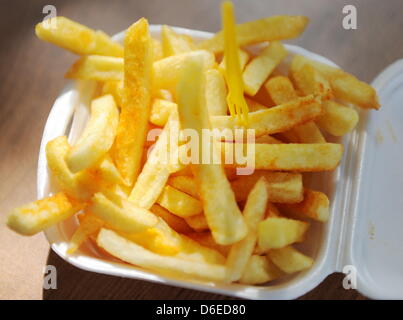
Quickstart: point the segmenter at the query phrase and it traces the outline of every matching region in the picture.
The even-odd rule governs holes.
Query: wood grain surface
[[[43,234],[30,238],[24,238],[13,233],[4,226],[6,214],[14,207],[36,198],[36,171],[39,146],[43,129],[49,110],[58,94],[65,84],[63,74],[76,57],[72,54],[36,39],[34,33],[34,25],[43,19],[42,7],[48,3],[56,6],[58,15],[63,15],[96,29],[101,29],[110,34],[123,30],[140,17],[146,16],[152,24],[165,24],[209,31],[216,31],[220,28],[219,7],[220,1],[207,0],[199,1],[183,0],[83,1],[1,0],[0,21],[1,48],[0,53],[0,154],[0,299],[207,299],[228,299],[228,297],[139,281],[101,275],[80,270],[65,262],[50,250]],[[402,32],[403,28],[403,0],[376,1],[372,0],[245,0],[235,2],[238,22],[242,22],[265,16],[280,14],[290,14],[307,15],[312,21],[302,37],[292,42],[327,57],[365,81],[370,81],[388,65],[403,56]],[[355,290],[343,290],[342,285],[343,274],[330,275],[321,285],[300,299],[366,299]],[[342,29],[342,8],[347,4],[356,5],[358,12],[358,30],[347,30]],[[43,268],[47,263],[57,267],[58,290],[42,290]]]

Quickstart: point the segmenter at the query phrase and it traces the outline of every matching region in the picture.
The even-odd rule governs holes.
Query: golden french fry
[[[164,187],[164,188],[160,196],[157,201],[158,204],[166,209],[172,213],[180,217],[185,218],[193,216],[200,214],[203,210],[202,203],[198,200],[185,193],[178,190],[168,185]]]
[[[197,232],[208,230],[209,228],[206,218],[204,214],[200,214],[196,215],[185,218],[185,220],[190,227]]]
[[[309,96],[297,99],[282,105],[253,112],[248,114],[248,124],[247,128],[255,130],[255,134],[257,137],[268,134],[272,134],[282,132],[296,126],[307,122],[316,118],[322,114],[323,110],[322,106],[314,96]],[[224,131],[229,129],[233,130],[239,127],[236,119],[229,116],[212,116],[211,121],[212,127]]]
[[[329,199],[325,194],[321,192],[308,189],[304,189],[304,199],[302,202],[291,204],[284,204],[280,207],[284,213],[293,216],[301,218],[309,218],[318,221],[322,222],[326,222],[329,218]]]
[[[150,209],[150,211],[154,213],[154,214],[162,219],[174,230],[179,233],[188,233],[192,231],[192,230],[185,220],[169,212],[169,211],[162,207],[156,204],[154,204]]]
[[[195,232],[191,233],[188,233],[187,236],[188,237],[199,243],[203,246],[213,249],[219,252],[224,256],[227,256],[231,247],[228,245],[226,246],[217,244],[211,234],[211,232]]]
[[[227,269],[226,276],[226,281],[231,282],[238,281],[241,277],[247,265],[249,259],[252,255],[257,241],[257,225],[264,217],[269,196],[265,178],[261,177],[251,191],[248,196],[243,213],[245,221],[248,226],[248,232],[245,238],[236,243],[231,247],[226,264]]]
[[[186,59],[193,57],[198,56],[202,57],[203,63],[203,71],[212,68],[215,64],[215,59],[214,54],[208,51],[204,50],[197,50],[193,51],[184,53],[173,56],[167,57],[158,61],[154,63],[154,84],[155,89],[167,89],[171,92],[175,94],[180,75],[182,68],[185,63]]]
[[[258,228],[258,243],[259,247],[266,251],[271,249],[275,249],[282,248],[293,243],[297,242],[301,242],[305,233],[309,226],[309,223],[301,221],[279,217],[270,217],[259,223]]]
[[[332,170],[335,169],[341,160],[343,151],[343,145],[331,143],[319,143],[317,144],[255,144],[255,170],[262,170],[292,171],[303,172],[312,172]],[[221,149],[223,154],[223,158],[229,159],[235,152],[230,149],[235,147],[229,143],[222,143]],[[225,164],[229,166],[235,166],[232,164]],[[244,147],[246,150],[247,146],[245,143]],[[236,164],[236,159],[232,162]]]
[[[102,94],[110,94],[113,96],[116,103],[119,107],[122,107],[123,103],[123,81],[107,81],[103,84],[102,89]]]
[[[93,166],[102,158],[111,147],[115,138],[117,128],[119,119],[119,112],[112,96],[113,95],[105,95],[92,101],[91,106],[91,116],[81,136],[77,142],[68,153],[66,161],[70,169],[74,173]]]
[[[110,226],[117,230],[127,233],[131,233],[140,232],[157,224],[158,220],[153,213],[145,209],[136,206],[130,203],[129,201],[122,199],[120,204],[109,199],[101,193],[96,193],[93,197],[90,205],[88,209],[98,217],[106,222]]]
[[[152,43],[148,28],[148,23],[146,19],[142,18],[131,26],[127,31],[125,38],[124,77],[124,98],[114,148],[114,159],[117,167],[128,185],[132,185],[139,174],[144,144],[147,134],[148,121],[150,112],[150,97],[152,70]]]
[[[153,52],[153,60],[156,61],[157,61],[163,58],[164,56],[163,50],[162,43],[161,41],[154,38],[152,38]]]
[[[199,188],[200,196],[202,200],[204,212],[209,226],[212,232],[214,238],[218,244],[229,244],[234,243],[240,240],[246,235],[247,227],[235,200],[235,196],[227,179],[223,167],[219,164],[203,164],[200,160],[198,164],[192,165],[192,170]],[[195,130],[200,138],[202,137],[202,129],[211,129],[209,118],[204,99],[205,95],[204,86],[203,62],[201,56],[196,56],[185,61],[181,79],[178,85],[178,108],[180,121],[182,129],[191,129]],[[213,143],[213,157],[216,151]],[[200,155],[202,158],[202,151]]]
[[[95,55],[90,55],[88,56],[83,56],[76,61],[70,68],[65,75],[66,78],[73,79],[95,80],[98,81],[119,81],[123,80],[123,68],[124,62],[123,58],[118,57],[114,57]]]
[[[315,123],[311,121],[297,126],[288,131],[282,132],[281,135],[285,137],[289,142],[298,143],[326,143],[325,139]],[[267,81],[265,87],[272,99],[275,104],[283,104],[289,101],[293,101],[297,96],[297,95],[290,80],[287,78],[282,76],[278,76],[271,79]],[[309,93],[316,93],[315,88]]]
[[[274,16],[237,25],[236,28],[236,36],[239,47],[261,42],[282,40],[294,38],[300,35],[304,30],[308,22],[308,18],[303,16]],[[219,31],[213,38],[204,41],[200,44],[200,48],[210,50],[214,52],[222,52],[224,49],[224,41],[223,32]]]
[[[332,101],[325,101],[323,104],[324,113],[316,119],[316,123],[324,130],[329,133],[335,136],[342,136],[353,130],[357,124],[359,120],[359,116],[356,110],[352,108],[344,106],[336,102]]]
[[[81,209],[83,205],[70,198],[64,192],[60,192],[52,196],[32,202],[23,206],[14,209],[9,215],[7,219],[7,226],[14,231],[22,235],[33,235],[48,228],[53,225],[68,218]]]
[[[194,49],[194,46],[192,42],[192,38],[182,34],[178,34],[171,28],[165,25],[163,25],[161,30],[162,46],[164,57],[166,57],[183,53],[188,52]]]
[[[380,107],[377,94],[374,88],[366,83],[359,80],[352,75],[340,69],[318,62],[309,59],[301,56],[295,56],[292,63],[298,67],[305,64],[311,65],[316,69],[324,76],[325,76],[330,83],[333,92],[336,98],[344,101],[352,103],[364,109],[379,109]]]
[[[249,112],[253,112],[261,110],[266,110],[268,107],[264,105],[257,101],[253,100],[249,98],[246,98],[246,101],[248,105],[249,111]]]
[[[222,74],[218,70],[214,69],[210,69],[206,71],[206,103],[208,111],[210,116],[215,115],[227,115],[227,100],[226,102],[227,92],[225,80]]]
[[[279,144],[283,143],[282,141],[273,137],[269,135],[263,135],[265,136],[261,136],[257,138],[256,139],[256,143],[260,143],[275,144]]]
[[[168,121],[170,115],[177,110],[177,104],[171,101],[166,100],[162,99],[154,99],[151,108],[150,121],[151,123],[161,127],[165,126]]]
[[[240,67],[241,71],[243,71],[246,65],[249,60],[249,54],[245,51],[241,49],[239,49],[239,59]],[[225,74],[226,64],[226,60],[224,56],[223,58],[218,67],[218,68],[222,74]]]
[[[303,201],[303,192],[302,175],[298,173],[275,172],[261,171],[256,171],[251,175],[247,175],[241,176],[237,179],[231,182],[232,190],[233,188],[237,201],[244,201],[253,187],[260,178],[261,177],[265,177],[269,195],[270,195],[270,202],[281,203],[295,203]]]
[[[72,254],[88,239],[93,235],[94,235],[103,227],[105,223],[100,219],[94,215],[87,211],[83,214],[79,215],[80,224],[74,233],[69,243],[69,247],[67,251],[68,254]]]
[[[254,96],[258,91],[264,82],[273,71],[278,64],[282,61],[287,54],[287,52],[283,45],[279,42],[272,42],[264,49],[263,49],[259,56],[253,58],[251,62],[248,63],[242,75],[244,83],[245,92],[251,96]]]
[[[126,184],[120,173],[114,164],[110,156],[106,156],[100,163],[98,168],[95,169],[101,178],[101,179],[110,184],[122,185]]]
[[[225,267],[221,265],[190,261],[183,259],[172,257],[168,257],[153,253],[134,243],[120,236],[113,231],[102,228],[97,238],[97,244],[111,254],[124,261],[144,268],[159,272],[195,278],[199,278],[217,281],[223,280],[225,275]]]
[[[195,198],[199,198],[199,195],[196,182],[195,181],[192,177],[188,176],[173,176],[175,177],[170,177],[167,183],[173,187],[177,189],[190,195]]]
[[[257,255],[252,255],[250,258],[239,282],[243,284],[254,285],[261,284],[277,279],[284,274],[270,261],[266,257]]]
[[[284,272],[289,274],[301,271],[310,268],[313,264],[314,260],[311,258],[303,254],[291,246],[288,246],[283,248],[275,249],[270,250],[267,254],[268,258],[280,269]]]
[[[110,37],[101,31],[95,31],[83,25],[61,16],[57,16],[37,24],[35,28],[35,33],[40,39],[51,43],[80,55],[89,55],[94,54],[98,55],[123,57],[123,49],[121,45],[111,40]]]

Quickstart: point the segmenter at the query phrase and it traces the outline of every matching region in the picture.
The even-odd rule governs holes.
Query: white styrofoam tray
[[[344,266],[351,265],[357,269],[358,290],[369,297],[403,299],[403,251],[400,247],[403,243],[403,196],[400,195],[403,184],[402,148],[398,148],[403,131],[403,60],[391,66],[374,81],[374,85],[378,91],[382,107],[380,111],[361,112],[359,125],[352,133],[345,136],[342,140],[335,139],[331,141],[343,143],[345,149],[341,164],[334,172],[314,173],[310,174],[307,180],[309,186],[325,192],[329,196],[331,207],[329,223],[312,223],[307,241],[299,247],[315,259],[315,264],[311,269],[265,286],[254,286],[196,281],[186,279],[162,276],[143,269],[107,259],[95,247],[88,244],[73,255],[67,255],[68,241],[77,226],[76,218],[72,218],[58,225],[48,229],[45,233],[52,248],[60,257],[79,268],[94,272],[149,281],[250,299],[291,299],[299,297],[317,286],[329,274],[342,271]],[[60,135],[68,135],[70,142],[74,142],[81,133],[89,115],[89,103],[95,88],[95,83],[88,81],[74,82],[70,81],[56,100],[49,115],[43,135],[39,156],[37,190],[39,199],[48,196],[55,188],[48,170],[45,152],[45,147],[48,141]],[[323,57],[296,46],[286,45],[290,55],[299,54],[335,67],[334,63]],[[191,35],[195,39],[201,40],[211,37],[210,33],[180,28],[174,28],[177,32]],[[151,24],[150,29],[152,36],[159,37],[161,26]],[[122,42],[124,38],[124,31],[113,37],[118,41]]]

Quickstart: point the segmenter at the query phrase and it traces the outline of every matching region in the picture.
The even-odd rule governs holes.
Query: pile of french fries
[[[70,240],[69,253],[73,253],[88,241],[122,261],[164,275],[218,282],[235,282],[251,285],[262,284],[310,268],[315,260],[292,246],[309,237],[310,221],[326,222],[329,218],[329,199],[323,192],[303,187],[303,173],[334,170],[342,159],[343,145],[326,142],[328,135],[339,137],[352,131],[360,118],[356,108],[379,109],[377,94],[372,87],[340,69],[319,63],[298,55],[293,57],[285,72],[279,67],[288,55],[287,49],[280,41],[297,37],[304,31],[309,19],[301,16],[275,16],[237,25],[235,29],[245,99],[248,109],[247,122],[242,124],[228,113],[228,86],[223,32],[219,32],[210,39],[199,42],[186,35],[176,33],[172,28],[163,25],[159,39],[151,37],[147,20],[142,18],[127,29],[123,46],[115,42],[103,32],[96,31],[63,17],[55,17],[56,29],[39,22],[35,31],[39,38],[68,50],[80,56],[67,72],[66,78],[96,81],[99,89],[91,104],[91,116],[81,136],[74,145],[70,145],[66,136],[58,137],[47,144],[46,151],[48,166],[61,191],[13,210],[8,219],[8,227],[23,235],[32,235],[73,216],[78,218],[79,226]],[[161,162],[162,157],[173,158],[170,152],[182,147],[168,139],[178,124],[181,130],[189,128],[201,134],[203,129],[217,129],[222,132],[246,127],[255,131],[255,171],[249,175],[237,175],[236,168],[242,164],[184,164],[179,161]],[[147,138],[149,131],[156,128],[162,129],[156,144],[150,144]],[[214,144],[228,146],[237,142],[222,139]],[[228,156],[229,148],[222,148],[222,156]]]

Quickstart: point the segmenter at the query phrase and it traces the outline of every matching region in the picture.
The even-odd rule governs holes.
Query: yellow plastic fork
[[[236,37],[236,28],[233,5],[229,0],[222,3],[222,18],[224,38],[224,57],[226,62],[225,73],[225,77],[227,82],[228,88],[227,103],[231,116],[237,116],[238,124],[247,125],[248,121],[248,115],[249,109],[244,97],[244,87],[239,59],[239,49]]]

